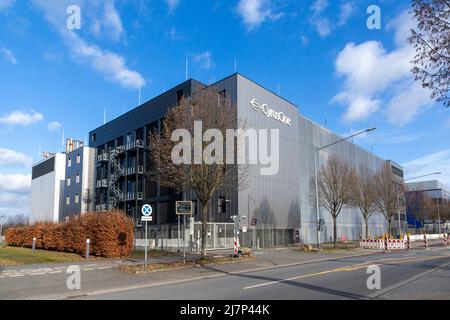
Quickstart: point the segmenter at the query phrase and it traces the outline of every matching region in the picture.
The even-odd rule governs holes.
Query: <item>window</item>
[[[222,100],[226,100],[226,91],[225,89],[220,91],[219,92],[219,98]]]
[[[67,196],[66,199],[66,205],[70,205],[70,196]]]
[[[71,167],[71,158],[68,158],[68,167]]]
[[[80,154],[77,154],[77,156],[76,160],[77,164],[79,164],[81,160],[81,158]]]
[[[94,134],[96,133],[92,134],[91,139],[92,142],[95,142],[96,140],[96,134]]]
[[[75,203],[79,203],[79,194],[77,194],[79,193],[75,194]]]
[[[67,186],[70,186],[71,184],[71,177],[68,177],[67,180]]]
[[[76,183],[78,184],[80,182],[80,178],[79,174],[76,174]]]
[[[181,101],[184,97],[183,90],[180,90],[176,92],[177,99],[177,103]]]

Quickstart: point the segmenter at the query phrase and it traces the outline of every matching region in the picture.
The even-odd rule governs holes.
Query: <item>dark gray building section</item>
[[[153,130],[161,130],[162,121],[168,109],[173,106],[184,96],[188,96],[206,86],[195,80],[189,80],[96,129],[89,133],[89,146],[97,149],[97,155],[95,173],[95,208],[100,211],[115,208],[123,209],[137,221],[141,217],[140,208],[144,202],[152,204],[155,218],[152,224],[163,224],[176,222],[175,211],[175,201],[180,199],[180,195],[176,194],[171,190],[145,178],[145,174],[149,170],[148,151],[148,134]]]
[[[32,167],[32,180],[36,179],[51,172],[55,170],[55,159],[56,158],[52,157],[48,159]]]

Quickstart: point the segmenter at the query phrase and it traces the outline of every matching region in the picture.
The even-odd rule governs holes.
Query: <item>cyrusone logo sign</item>
[[[292,125],[292,121],[291,118],[287,117],[283,112],[278,112],[271,108],[266,104],[261,104],[256,100],[258,99],[254,99],[250,101],[250,103],[252,107],[255,111],[262,111],[267,117],[272,118],[290,126]]]

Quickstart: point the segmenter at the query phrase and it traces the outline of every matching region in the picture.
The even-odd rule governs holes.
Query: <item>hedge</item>
[[[6,231],[5,235],[5,239],[8,245],[30,247],[32,246],[33,237],[36,237],[36,248],[40,249],[74,253],[84,254],[86,250],[86,239],[90,239],[90,254],[110,258],[127,256],[132,252],[134,235],[133,228],[133,220],[120,211],[88,213],[64,223],[59,224],[47,223],[41,223],[30,226],[11,228]]]

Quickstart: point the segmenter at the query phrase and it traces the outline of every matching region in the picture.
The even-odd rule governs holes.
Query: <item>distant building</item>
[[[62,153],[55,154],[46,154],[47,157],[35,164],[32,168],[31,199],[31,208],[30,223],[33,224],[37,222],[58,222],[62,209],[62,204],[66,165],[66,155]]]
[[[408,222],[410,226],[418,227],[422,227],[422,223],[418,220],[414,213],[417,212],[417,207],[420,205],[417,203],[417,199],[421,199],[420,195],[422,194],[430,198],[435,206],[436,204],[436,210],[442,209],[450,204],[450,187],[436,180],[429,181],[406,183],[407,189],[406,194],[407,206],[406,210]],[[431,219],[426,219],[425,222],[426,224],[431,223]]]

